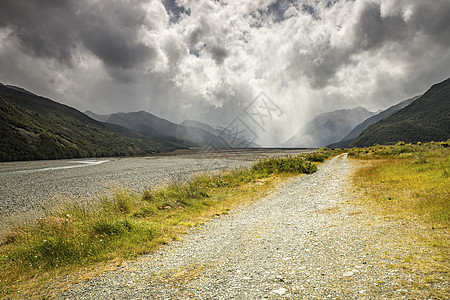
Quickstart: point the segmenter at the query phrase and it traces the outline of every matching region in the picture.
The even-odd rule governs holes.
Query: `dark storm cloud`
[[[367,5],[362,11],[358,21],[355,25],[355,47],[365,50],[369,50],[383,46],[387,42],[401,42],[408,36],[408,28],[406,23],[402,16],[399,14],[393,16],[381,17],[381,8],[379,4],[373,3]]]
[[[382,16],[381,3],[371,2],[365,2],[356,21],[349,30],[353,33],[352,41],[342,45],[331,46],[328,41],[323,42],[319,41],[308,53],[295,55],[291,62],[290,67],[296,74],[298,70],[309,79],[311,87],[318,89],[326,87],[340,70],[355,63],[354,56],[366,52],[375,52],[390,44],[397,45],[397,51],[401,51],[406,58],[410,52],[415,51],[411,46],[418,35],[423,34],[428,42],[435,48],[448,46],[450,42],[450,1],[437,1],[429,3],[419,1],[411,6],[411,14],[407,20],[404,15],[404,11],[400,10],[395,13]],[[336,23],[336,30],[341,29],[340,25]],[[423,47],[430,46],[424,43]]]
[[[1,4],[0,15],[0,28],[6,28],[11,30],[11,35],[18,39],[23,50],[33,56],[40,57],[54,58],[63,63],[71,65],[72,52],[76,45],[75,43],[72,29],[76,24],[74,17],[78,5],[76,1],[66,0],[49,0],[37,1],[15,0],[3,0]]]
[[[214,45],[209,47],[207,46],[206,48],[216,63],[217,64],[222,64],[228,55],[228,51],[222,46],[218,45]]]
[[[413,11],[409,22],[414,29],[422,32],[434,40],[432,41],[443,45],[450,46],[450,1],[446,0],[436,0],[431,3],[424,1],[418,3]]]
[[[152,59],[155,55],[155,51],[137,40],[138,28],[145,23],[145,13],[139,5],[135,3],[128,3],[120,1],[109,1],[107,2],[99,2],[90,9],[79,14],[78,18],[82,24],[79,30],[80,39],[84,46],[103,61],[108,67],[128,69],[144,62],[148,59]]]
[[[155,50],[145,45],[138,40],[138,29],[145,24],[145,12],[137,1],[120,1],[94,2],[63,0],[28,1],[24,0],[4,0],[0,12],[0,27],[11,30],[11,36],[17,39],[25,52],[32,56],[57,59],[61,64],[72,65],[75,50],[83,47],[96,56],[104,63],[107,68],[116,69],[129,69],[155,57]]]

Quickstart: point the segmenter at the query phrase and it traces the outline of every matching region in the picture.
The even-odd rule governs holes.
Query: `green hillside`
[[[394,144],[400,141],[410,143],[448,140],[450,137],[450,78],[442,82],[432,86],[425,94],[406,107],[395,113],[389,117],[370,126],[363,131],[353,142],[351,146],[361,147],[370,146],[377,144]]]
[[[119,133],[73,108],[36,95],[19,88],[0,84],[0,161],[76,158],[87,157],[122,156],[126,156],[153,153],[184,147],[171,142],[171,145],[164,145],[159,142],[143,138],[133,138],[124,136]]]

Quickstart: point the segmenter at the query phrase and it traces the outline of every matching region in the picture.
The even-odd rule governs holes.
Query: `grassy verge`
[[[53,277],[72,273],[83,268],[90,267],[130,258],[153,251],[161,245],[178,238],[190,228],[220,214],[226,213],[235,206],[253,201],[266,195],[274,186],[287,177],[299,174],[316,172],[317,165],[307,159],[322,161],[328,156],[323,154],[268,159],[258,162],[250,169],[237,169],[214,175],[202,174],[186,182],[174,182],[162,188],[145,191],[138,195],[123,189],[118,190],[110,197],[103,197],[81,204],[77,200],[68,201],[59,207],[48,212],[46,216],[30,224],[17,225],[3,233],[0,242],[0,267],[2,271],[0,282],[0,297],[16,297],[20,295],[42,295],[42,287]]]
[[[404,218],[413,218],[438,224],[450,225],[450,148],[444,147],[438,143],[421,145],[410,145],[382,146],[352,150],[348,155],[362,159],[371,160],[366,167],[361,169],[355,174],[354,179],[358,186],[364,189],[371,203],[375,204],[379,209],[387,214],[395,215]]]
[[[406,269],[416,274],[420,274],[421,279],[415,282],[405,282],[405,287],[412,291],[427,291],[431,298],[445,298],[450,295],[449,291],[442,290],[442,284],[450,280],[450,267],[449,263],[450,235],[449,231],[450,219],[450,150],[448,142],[413,145],[401,143],[393,146],[379,146],[354,149],[349,152],[349,157],[357,158],[362,167],[355,172],[353,180],[360,196],[358,199],[368,208],[371,215],[380,216],[402,226],[391,226],[392,230],[397,231],[387,233],[389,240],[383,241],[390,247],[382,249],[390,256],[394,255],[402,263],[390,267],[396,269]]]

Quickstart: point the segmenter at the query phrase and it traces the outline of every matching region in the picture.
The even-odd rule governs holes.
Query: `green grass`
[[[19,224],[2,233],[0,244],[0,267],[2,271],[2,277],[0,281],[0,296],[16,296],[22,293],[31,294],[38,293],[43,284],[55,276],[72,273],[82,268],[130,258],[153,251],[158,247],[180,237],[188,228],[202,223],[216,215],[224,214],[237,205],[251,202],[267,194],[280,180],[296,174],[311,173],[317,169],[316,164],[312,163],[302,156],[274,158],[257,162],[251,169],[244,168],[226,171],[214,175],[206,174],[199,175],[186,182],[174,182],[157,189],[147,189],[141,194],[135,194],[120,188],[110,197],[102,197],[81,203],[73,199],[54,209],[47,211],[47,215],[29,224]]]

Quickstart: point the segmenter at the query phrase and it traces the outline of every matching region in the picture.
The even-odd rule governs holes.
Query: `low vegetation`
[[[356,172],[353,177],[357,194],[357,201],[363,203],[371,216],[379,216],[402,226],[392,226],[397,231],[398,240],[389,240],[379,245],[385,249],[379,250],[392,255],[394,249],[409,249],[401,254],[397,254],[403,263],[390,267],[408,270],[417,274],[421,274],[422,279],[416,282],[406,282],[405,287],[409,290],[425,290],[430,294],[430,298],[448,298],[448,292],[439,288],[444,281],[448,283],[450,271],[449,262],[450,237],[449,233],[450,219],[450,142],[438,142],[407,144],[400,142],[393,146],[377,146],[366,148],[353,148],[348,155],[358,159],[362,166]]]
[[[0,248],[0,267],[2,271],[0,282],[0,294],[5,296],[24,292],[31,293],[41,287],[42,283],[55,276],[70,273],[82,268],[132,257],[153,251],[159,246],[179,237],[190,227],[198,225],[214,216],[226,213],[234,206],[253,201],[265,195],[278,183],[283,179],[296,174],[316,172],[316,163],[307,160],[323,161],[329,155],[324,152],[310,155],[280,158],[273,158],[260,161],[251,168],[245,168],[213,174],[200,175],[187,182],[174,182],[158,189],[148,189],[139,195],[120,188],[110,197],[103,197],[82,203],[72,200],[51,211],[31,224],[16,225],[2,234]]]
[[[450,141],[437,143],[436,142],[413,144],[407,144],[400,142],[393,146],[377,146],[366,148],[354,148],[349,152],[348,156],[372,161],[357,172],[354,178],[358,185],[366,191],[368,199],[380,209],[386,213],[404,217],[420,218],[425,221],[439,223],[443,225],[450,225]]]

